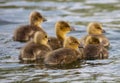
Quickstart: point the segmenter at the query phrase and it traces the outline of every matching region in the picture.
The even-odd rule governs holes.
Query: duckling
[[[86,41],[87,37],[88,37],[92,35],[96,36],[97,37],[101,40],[101,45],[102,43],[104,47],[109,47],[110,43],[107,37],[104,35],[102,34],[106,31],[102,29],[102,25],[100,23],[96,22],[92,22],[90,23],[89,24],[87,28],[88,35],[87,35],[83,38],[80,40],[82,44],[86,44]]]
[[[45,31],[41,28],[40,24],[45,21],[46,21],[46,17],[45,19],[39,12],[35,11],[34,11],[32,12],[31,12],[29,17],[30,21],[30,24],[28,25],[23,25],[17,28],[14,32],[13,40],[16,41],[22,42],[26,42],[30,40],[30,39],[34,37],[34,33],[37,31],[43,31],[43,32]]]
[[[106,48],[102,45],[98,37],[94,36],[88,36],[86,40],[86,45],[85,45],[83,53],[84,59],[90,60],[99,59],[107,59],[108,57],[108,52]]]
[[[78,50],[79,45],[80,43],[78,39],[74,37],[70,36],[71,37],[67,37],[64,42],[63,48],[61,48],[54,50],[46,55],[44,60],[45,64],[49,66],[53,66],[64,65],[69,64],[77,60],[77,59],[81,59],[82,55],[81,54]]]
[[[57,22],[56,22],[55,26],[56,36],[58,37],[49,37],[49,39],[48,43],[51,47],[53,50],[63,47],[63,43],[67,33],[73,30],[74,30],[67,22],[63,21],[59,21]]]
[[[46,33],[45,32],[37,31],[34,36],[33,40],[30,41],[21,49],[19,59],[22,61],[26,61],[27,63],[27,61],[29,62],[32,61],[30,62],[35,61],[42,59],[40,60],[44,59],[44,57],[47,53],[51,51],[51,49],[49,45],[47,44],[48,40],[48,37]]]

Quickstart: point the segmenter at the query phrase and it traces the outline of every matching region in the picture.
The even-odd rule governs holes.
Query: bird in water
[[[32,62],[36,61],[43,60],[45,56],[48,52],[52,51],[52,50],[48,44],[48,37],[46,33],[39,31],[37,31],[34,36],[33,40],[32,40],[28,42],[27,43],[22,49],[21,49],[19,58],[21,61],[22,62]]]
[[[109,54],[107,49],[102,45],[104,44],[101,44],[100,39],[98,37],[94,36],[88,36],[86,39],[86,45],[84,47],[83,55],[84,59],[89,60],[102,59],[107,59],[108,58],[108,54]]]
[[[37,31],[41,31],[46,32],[42,29],[41,24],[46,21],[46,18],[42,16],[39,12],[35,11],[34,11],[30,13],[29,20],[30,24],[26,25],[22,25],[20,26],[14,31],[13,38],[14,41],[25,42],[29,41],[30,40],[34,37],[34,33]]]
[[[74,28],[70,26],[68,22],[62,21],[58,21],[57,23],[56,21],[55,27],[56,37],[49,37],[49,39],[48,43],[51,47],[53,50],[60,48],[62,48],[63,47],[63,43],[66,37],[66,34],[69,33],[69,32],[74,30]]]
[[[88,34],[81,39],[80,38],[80,42],[84,45],[86,44],[86,39],[90,36],[95,36],[99,38],[101,45],[102,43],[104,47],[108,48],[110,45],[110,43],[107,37],[103,34],[105,31],[104,29],[103,31],[102,25],[100,23],[96,22],[92,22],[88,24],[87,31]]]
[[[77,60],[82,58],[82,56],[78,49],[80,44],[79,40],[76,38],[71,36],[66,38],[65,39],[64,43],[63,48],[60,48],[52,51],[45,56],[45,61],[44,59],[45,64],[49,66],[53,66],[64,65],[69,64],[75,61],[77,61]]]

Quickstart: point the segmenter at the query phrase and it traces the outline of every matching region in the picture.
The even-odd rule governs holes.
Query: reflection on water
[[[120,28],[119,30],[120,24],[120,12],[119,7],[120,9],[120,4],[119,0],[67,0],[0,0],[0,53],[0,77],[1,83],[18,82],[22,83],[23,82],[39,83],[37,82],[46,83],[61,83],[93,83],[104,83],[102,82],[113,83],[120,82],[120,55],[120,41],[120,36],[119,38],[120,32]],[[69,33],[68,35],[72,35],[78,38],[80,38],[84,35],[86,34],[86,27],[89,22],[96,21],[103,23],[103,28],[107,31],[106,36],[110,39],[111,45],[111,47],[109,51],[109,59],[103,60],[98,60],[79,62],[79,64],[75,64],[70,66],[59,68],[49,68],[47,67],[43,64],[34,64],[36,63],[30,64],[23,64],[19,63],[18,57],[20,49],[17,49],[24,45],[24,43],[14,42],[12,39],[13,32],[15,28],[20,25],[28,23],[29,19],[28,21],[29,13],[34,10],[36,10],[42,13],[48,20],[47,22],[43,23],[43,25],[42,25],[49,35],[55,35],[54,32],[54,25],[56,21],[60,20],[64,20],[70,22],[73,26],[77,28],[78,31]]]

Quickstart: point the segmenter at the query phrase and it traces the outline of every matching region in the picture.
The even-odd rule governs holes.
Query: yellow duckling
[[[49,37],[49,41],[48,42],[51,47],[53,50],[63,47],[63,43],[65,38],[66,38],[66,34],[74,29],[66,22],[64,21],[58,21],[55,25],[56,36],[58,37]]]
[[[69,64],[77,60],[77,59],[81,59],[82,55],[81,54],[78,50],[79,44],[80,44],[78,39],[74,38],[76,37],[71,37],[71,36],[67,38],[66,38],[64,42],[64,47],[62,48],[60,48],[49,53],[48,52],[48,56],[47,54],[44,61],[46,65],[51,66],[64,65]]]
[[[100,23],[96,22],[93,22],[89,23],[87,30],[88,34],[89,35],[87,35],[82,39],[80,40],[84,46],[86,43],[86,41],[87,37],[92,36],[92,35],[98,37],[101,43],[101,45],[102,43],[104,47],[109,47],[110,43],[107,37],[104,35],[102,34],[105,32],[102,28],[102,25]]]
[[[34,36],[33,40],[28,42],[21,50],[20,53],[20,57],[18,58],[22,61],[27,61],[25,62],[30,61],[28,62],[32,61],[36,61],[42,59],[40,60],[44,59],[44,57],[47,53],[51,51],[51,49],[49,45],[47,44],[48,42],[48,37],[46,33],[45,32],[37,31]]]
[[[39,13],[40,12],[34,11],[30,13],[30,24],[28,25],[24,25],[17,28],[14,32],[13,40],[15,41],[24,42],[28,41],[32,38],[33,38],[35,32],[41,30],[39,31],[43,31],[43,32],[45,31],[41,28],[40,24],[45,21],[47,20]]]
[[[108,57],[108,52],[106,48],[101,44],[99,38],[95,36],[88,36],[86,39],[86,45],[85,45],[83,53],[84,59],[90,60],[99,59],[107,59]]]

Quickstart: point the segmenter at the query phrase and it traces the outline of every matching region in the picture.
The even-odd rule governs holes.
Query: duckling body
[[[83,45],[87,44],[86,43],[86,39],[90,36],[94,36],[98,37],[101,43],[101,45],[102,43],[104,47],[109,47],[110,43],[108,39],[103,33],[104,32],[106,32],[102,29],[102,25],[100,23],[96,22],[93,22],[89,24],[87,29],[88,35],[87,35],[80,40]]]
[[[85,46],[84,51],[84,58],[88,60],[102,59],[107,59],[108,57],[108,53],[107,49],[100,45],[95,45],[92,44]]]
[[[89,36],[86,40],[86,46],[84,48],[83,55],[84,53],[83,57],[84,55],[84,59],[90,60],[99,59],[107,59],[108,57],[108,52],[106,48],[101,44],[99,38],[95,36]]]
[[[36,31],[40,31],[45,32],[40,26],[40,24],[46,20],[39,12],[34,11],[34,13],[33,11],[30,15],[30,24],[28,25],[23,25],[17,28],[14,32],[13,40],[16,41],[22,42],[26,42],[32,39],[30,38],[33,38],[34,34]]]
[[[77,59],[81,59],[81,55],[82,56],[80,52],[78,51],[78,47],[80,43],[79,42],[76,38],[72,37],[69,37],[65,39],[64,43],[64,47],[62,48],[60,48],[51,52],[46,56],[44,61],[46,65],[52,66],[63,65],[69,64],[77,60]]]
[[[60,48],[64,47],[63,46],[63,43],[67,33],[68,33],[74,29],[72,28],[71,28],[69,24],[67,22],[63,21],[58,21],[55,25],[56,36],[58,37],[49,37],[49,42],[48,43],[51,47],[53,50]]]
[[[69,64],[72,63],[72,62],[77,60],[79,55],[79,52],[75,50],[68,48],[60,48],[56,50],[55,50],[49,54],[50,55],[46,58],[45,59],[45,64],[52,66],[59,65]]]
[[[45,31],[41,28],[37,26],[29,25],[25,25],[21,26],[15,30],[13,39],[14,41],[25,42],[30,41],[33,37],[35,32],[38,31],[43,31],[43,32]]]
[[[48,39],[47,40],[47,35],[45,33],[41,32],[36,32],[34,38],[35,39],[30,41],[21,49],[20,53],[20,57],[19,57],[21,61],[36,61],[42,59],[40,60],[44,59],[44,57],[47,53],[51,51],[51,49],[47,43]]]

